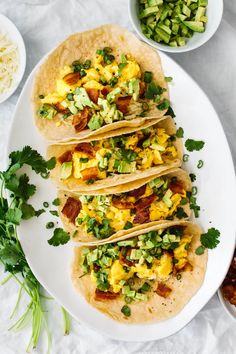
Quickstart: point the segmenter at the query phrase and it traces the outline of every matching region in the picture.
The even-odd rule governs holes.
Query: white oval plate
[[[170,93],[174,109],[177,116],[176,121],[178,125],[184,127],[185,137],[206,141],[204,150],[191,153],[191,158],[186,167],[197,175],[198,201],[202,207],[201,216],[197,221],[206,229],[213,226],[221,230],[221,242],[217,248],[209,252],[209,259],[204,283],[197,293],[178,315],[168,320],[157,323],[134,325],[126,325],[116,322],[102,314],[90,306],[73,288],[70,278],[70,266],[73,254],[72,244],[56,247],[48,246],[47,239],[51,238],[52,231],[46,230],[45,226],[47,222],[53,220],[52,214],[45,213],[38,217],[22,223],[19,229],[20,239],[29,264],[38,280],[59,303],[65,307],[72,316],[100,332],[115,339],[129,341],[148,341],[166,337],[180,330],[194,317],[209,300],[217,290],[222,282],[227,271],[233,254],[235,242],[235,201],[236,197],[234,169],[228,144],[219,120],[215,111],[205,94],[186,72],[171,59],[160,52],[166,76],[173,76],[174,80],[170,87]],[[27,80],[16,107],[14,121],[9,140],[8,153],[13,150],[20,149],[27,144],[36,149],[45,156],[46,143],[39,134],[33,122],[30,99],[33,79],[39,63]],[[45,180],[37,176],[29,170],[29,174],[32,182],[37,184],[37,193],[32,199],[32,203],[35,207],[42,208],[43,201],[52,201],[56,196],[56,188],[49,180]],[[199,159],[204,160],[204,167],[200,170],[196,166]]]
[[[6,100],[12,95],[19,85],[24,73],[26,64],[26,52],[24,42],[22,37],[20,33],[14,24],[5,16],[1,14],[0,15],[0,32],[6,34],[9,39],[15,44],[17,45],[19,53],[19,66],[12,83],[11,87],[7,90],[4,93],[0,94],[0,103],[4,102]]]

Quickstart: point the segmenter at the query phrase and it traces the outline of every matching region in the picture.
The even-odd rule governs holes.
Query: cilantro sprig
[[[185,146],[187,150],[191,152],[195,151],[199,151],[204,147],[205,143],[204,141],[200,141],[192,139],[187,139],[185,143]]]
[[[195,251],[196,254],[199,255],[203,254],[206,248],[209,249],[213,249],[217,247],[217,246],[220,242],[219,238],[220,236],[220,231],[214,228],[209,228],[207,232],[201,235],[200,239],[201,243],[201,244]]]
[[[20,289],[17,303],[14,310],[14,314],[19,304],[23,290],[29,297],[29,303],[26,310],[17,322],[10,328],[15,329],[21,328],[31,319],[32,327],[31,336],[28,344],[27,351],[29,351],[37,345],[42,328],[45,328],[48,338],[48,351],[50,350],[51,340],[51,336],[49,332],[44,309],[42,305],[42,289],[40,284],[33,274],[27,261],[19,240],[17,233],[17,226],[24,220],[30,219],[32,217],[39,216],[44,210],[35,210],[33,206],[29,204],[29,200],[36,192],[36,186],[30,183],[29,178],[26,173],[21,173],[20,169],[25,165],[30,166],[37,174],[41,174],[44,177],[48,176],[49,172],[55,165],[55,157],[47,161],[36,151],[29,146],[25,146],[21,151],[15,151],[10,154],[10,161],[9,166],[6,171],[0,171],[0,261],[3,265],[5,270],[9,274],[3,282],[4,284],[11,278],[15,279],[20,285]],[[68,332],[68,320],[64,322],[65,332]],[[5,197],[10,194],[9,198]]]

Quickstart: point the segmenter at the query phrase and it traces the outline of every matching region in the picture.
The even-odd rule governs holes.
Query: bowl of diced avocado
[[[129,12],[132,23],[136,31],[141,38],[149,44],[158,49],[163,51],[176,53],[189,51],[198,48],[209,40],[216,31],[221,21],[223,12],[223,0],[129,0]]]

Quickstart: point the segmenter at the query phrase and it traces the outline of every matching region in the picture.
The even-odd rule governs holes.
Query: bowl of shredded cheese
[[[26,60],[26,54],[24,42],[22,37],[20,33],[13,23],[6,17],[0,13],[0,103],[4,102],[7,99],[11,96],[18,86],[23,76],[25,70]]]

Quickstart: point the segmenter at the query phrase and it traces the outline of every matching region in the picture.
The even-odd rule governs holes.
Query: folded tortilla
[[[93,181],[95,183],[91,184],[81,178],[75,178],[74,173],[69,177],[65,179],[60,178],[62,164],[60,162],[60,157],[66,153],[73,152],[78,146],[74,144],[56,145],[50,145],[48,148],[48,158],[55,156],[57,160],[56,166],[51,172],[50,176],[57,185],[59,189],[77,192],[85,193],[97,190],[105,189],[115,187],[119,185],[132,182],[138,179],[142,179],[159,174],[169,168],[179,167],[181,164],[183,152],[182,151],[182,143],[181,139],[175,137],[176,128],[172,118],[167,117],[155,125],[150,128],[155,130],[160,129],[164,129],[164,133],[174,138],[169,142],[176,152],[176,157],[171,159],[167,157],[164,162],[153,167],[141,170],[136,170],[136,172],[126,173],[115,173],[111,176]],[[102,138],[100,142],[106,142],[106,138]],[[90,142],[90,146],[92,147],[94,143]],[[143,152],[146,148],[141,148]],[[140,155],[139,151],[138,155]]]
[[[71,275],[74,286],[87,301],[91,305],[104,314],[110,317],[114,320],[128,324],[151,322],[156,322],[176,316],[186,305],[200,288],[203,282],[206,270],[207,262],[207,250],[202,256],[196,255],[195,250],[200,244],[200,237],[202,230],[195,224],[185,221],[173,221],[160,223],[147,229],[137,231],[127,237],[122,238],[126,240],[139,235],[152,231],[164,230],[169,227],[180,226],[184,226],[184,235],[188,235],[192,236],[191,242],[188,249],[187,261],[190,267],[184,268],[176,274],[172,272],[166,280],[160,279],[158,274],[156,280],[153,280],[151,289],[147,294],[147,299],[140,301],[136,300],[128,304],[131,311],[131,316],[126,316],[120,311],[125,304],[124,297],[121,290],[116,298],[98,298],[95,296],[96,286],[96,280],[92,280],[90,274],[83,272],[80,265],[83,252],[83,247],[75,247],[74,256]],[[164,291],[170,289],[170,293],[166,297],[156,289]],[[89,249],[97,248],[96,244]]]
[[[56,88],[56,82],[62,69],[66,66],[70,66],[73,61],[78,60],[81,62],[94,57],[96,50],[105,47],[111,47],[116,60],[120,59],[121,54],[130,54],[140,66],[142,74],[146,71],[153,72],[153,79],[159,87],[166,89],[161,95],[161,100],[169,99],[168,87],[163,72],[159,55],[156,50],[141,41],[133,34],[125,29],[115,25],[105,25],[88,31],[74,34],[69,37],[50,53],[37,72],[34,84],[32,99],[36,125],[43,136],[48,140],[54,142],[63,140],[92,138],[100,134],[106,134],[110,131],[120,129],[126,127],[130,129],[140,126],[148,119],[152,118],[156,119],[162,117],[166,112],[166,110],[161,110],[157,108],[157,104],[153,103],[145,118],[137,115],[135,111],[127,116],[124,120],[105,125],[98,129],[93,131],[88,129],[76,132],[69,120],[62,119],[62,114],[58,113],[51,119],[44,119],[39,117],[37,113],[41,105],[41,100],[39,96],[55,92]]]
[[[187,172],[181,169],[170,169],[158,175],[152,176],[142,180],[137,180],[124,185],[117,186],[115,192],[111,193],[109,188],[102,190],[97,190],[93,192],[91,196],[77,193],[72,193],[65,191],[58,191],[58,197],[60,201],[59,212],[65,230],[70,233],[72,240],[91,244],[99,242],[103,242],[102,238],[107,238],[108,241],[118,238],[159,223],[162,219],[177,220],[190,217],[191,212],[188,199],[185,194],[191,191],[192,187],[191,181]],[[168,207],[159,196],[155,198],[155,183],[161,185],[156,189],[161,191],[161,187],[167,180],[173,191],[170,204]],[[78,218],[96,218],[97,226],[101,228],[103,224],[104,219],[109,220],[109,224],[112,229],[108,228],[105,233],[93,230],[88,231],[88,225],[85,221],[78,225]],[[107,206],[101,220],[101,213],[105,202]],[[126,225],[130,225],[128,229],[124,229]],[[165,189],[168,195],[167,190],[172,190],[167,187]]]

